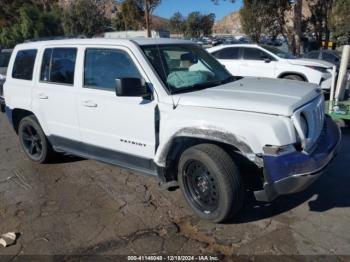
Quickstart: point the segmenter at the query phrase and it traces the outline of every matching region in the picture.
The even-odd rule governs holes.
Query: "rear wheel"
[[[287,75],[282,78],[285,79],[300,81],[305,81],[301,76],[297,75],[296,75],[290,74],[292,75]]]
[[[186,150],[182,155],[179,162],[178,181],[187,202],[197,215],[204,219],[216,222],[222,222],[229,219],[240,210],[243,204],[244,196],[244,190],[239,172],[231,157],[222,149],[216,145],[208,144],[200,144]]]
[[[18,134],[21,145],[24,151],[28,158],[35,162],[40,163],[44,163],[49,161],[53,157],[54,153],[51,145],[45,135],[42,129],[34,116],[27,116],[20,121],[18,129]]]

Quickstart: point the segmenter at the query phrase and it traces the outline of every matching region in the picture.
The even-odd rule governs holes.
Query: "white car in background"
[[[325,91],[330,90],[332,79],[332,70],[333,64],[322,60],[297,58],[275,47],[263,45],[249,44],[237,44],[233,45],[227,45],[214,47],[206,50],[217,58],[226,68],[230,73],[237,76],[252,77],[280,78],[303,81],[318,84]]]

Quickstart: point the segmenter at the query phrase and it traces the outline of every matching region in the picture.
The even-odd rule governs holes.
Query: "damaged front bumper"
[[[271,201],[280,195],[290,194],[302,191],[317,179],[322,173],[326,167],[337,154],[341,143],[341,132],[339,128],[328,115],[325,119],[324,127],[313,151],[309,154],[302,152],[296,151],[281,155],[264,155],[263,158],[265,179],[264,190],[254,192],[257,200],[262,201]]]

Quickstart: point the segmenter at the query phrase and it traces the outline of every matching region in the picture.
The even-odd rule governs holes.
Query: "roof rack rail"
[[[25,40],[24,43],[35,42],[41,41],[56,40],[74,39],[79,38],[81,39],[88,38],[84,35],[78,35],[76,36],[61,36],[45,37],[41,37],[30,39]]]

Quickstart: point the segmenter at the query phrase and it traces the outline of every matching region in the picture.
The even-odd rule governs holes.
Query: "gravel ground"
[[[17,244],[7,248],[0,248],[0,261],[17,261],[19,255],[154,255],[162,254],[217,255],[229,262],[236,255],[252,256],[267,255],[266,260],[270,262],[272,257],[279,261],[281,257],[268,255],[290,255],[291,260],[299,259],[295,255],[332,255],[332,259],[343,261],[350,260],[350,179],[349,175],[350,151],[350,132],[344,129],[343,149],[320,179],[304,192],[280,198],[269,204],[256,202],[251,196],[247,196],[245,208],[235,220],[227,224],[214,224],[199,220],[187,206],[180,191],[170,192],[160,190],[155,179],[102,163],[71,157],[65,157],[58,163],[46,165],[37,165],[28,161],[20,149],[17,137],[10,127],[4,115],[0,115],[0,234],[12,231],[19,233]]]

